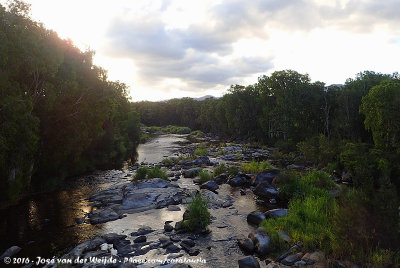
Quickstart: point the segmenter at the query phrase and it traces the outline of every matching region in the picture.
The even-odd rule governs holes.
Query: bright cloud
[[[117,0],[113,1],[85,0],[30,0],[33,18],[44,22],[47,27],[55,30],[64,38],[70,38],[83,49],[89,47],[96,50],[95,63],[109,70],[109,77],[127,83],[131,88],[133,100],[156,100],[187,96],[196,97],[208,94],[220,96],[232,84],[248,84],[256,82],[259,75],[268,74],[276,70],[291,69],[310,74],[312,79],[330,83],[344,83],[345,79],[365,70],[389,73],[397,71],[400,60],[400,13],[400,0],[379,1],[373,0],[335,0],[329,1],[307,0],[255,0],[251,1],[227,0],[214,1],[160,0]]]

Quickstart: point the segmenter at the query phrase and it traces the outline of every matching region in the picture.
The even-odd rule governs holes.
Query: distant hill
[[[214,96],[210,95],[206,95],[198,98],[193,98],[193,99],[198,101],[202,101],[208,98],[216,98]]]

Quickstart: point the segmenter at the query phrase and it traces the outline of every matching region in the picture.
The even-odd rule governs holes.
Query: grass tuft
[[[259,162],[255,161],[251,161],[250,163],[243,164],[240,168],[243,172],[248,173],[258,173],[263,171],[266,170],[274,168],[268,161],[263,161]]]

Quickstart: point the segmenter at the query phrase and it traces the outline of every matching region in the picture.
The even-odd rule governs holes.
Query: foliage
[[[141,167],[136,170],[136,173],[134,177],[135,180],[142,180],[146,178],[148,172],[148,168],[146,167]]]
[[[297,144],[297,149],[298,147],[299,152],[305,156],[306,160],[316,163],[323,166],[328,164],[328,163],[336,161],[336,158],[338,154],[338,149],[339,147],[337,143],[333,141],[329,141],[325,135],[321,134],[319,136],[315,136]]]
[[[362,98],[362,103],[360,107],[361,113],[365,115],[365,127],[372,132],[375,145],[379,148],[390,151],[395,151],[400,149],[400,80],[396,79],[397,80],[391,80],[385,81],[374,87],[369,91],[367,95]]]
[[[239,172],[239,167],[233,166],[231,166],[227,168],[227,175],[230,176],[236,176]]]
[[[199,173],[199,181],[200,183],[204,183],[211,180],[213,178],[213,174],[210,173],[206,171],[202,170]]]
[[[168,166],[172,166],[174,164],[174,160],[171,158],[165,158],[161,161],[164,165]]]
[[[244,172],[247,173],[257,173],[261,172],[265,170],[271,169],[274,167],[267,161],[263,161],[259,162],[255,161],[250,161],[252,162],[241,165],[240,169]]]
[[[146,133],[142,133],[139,138],[139,143],[143,144],[148,141],[149,137],[150,138],[149,134]]]
[[[218,177],[219,176],[227,171],[227,168],[225,164],[223,163],[214,168],[213,172],[214,176],[214,177]]]
[[[199,194],[197,194],[193,196],[192,195],[192,199],[188,206],[188,215],[186,220],[182,222],[182,227],[190,231],[195,231],[199,229],[203,229],[207,227],[211,222],[211,215],[207,207],[207,200]]]
[[[326,192],[320,192],[318,196],[307,196],[303,199],[295,198],[289,204],[289,211],[287,216],[278,218],[265,220],[261,224],[271,235],[277,237],[279,234],[273,232],[277,232],[281,230],[287,231],[292,238],[294,242],[302,242],[306,250],[322,249],[329,252],[331,240],[331,226],[330,222],[335,210],[335,204],[333,198]],[[280,238],[274,240],[279,242],[279,244],[273,246],[279,249],[283,246]]]
[[[196,156],[207,156],[208,154],[208,150],[205,148],[198,147],[200,148],[196,148],[193,154]]]
[[[166,180],[168,179],[168,177],[165,171],[166,170],[161,169],[158,167],[151,168],[145,167],[141,167],[136,170],[136,173],[134,177],[135,180],[139,180],[156,178],[160,178]]]
[[[194,131],[193,131],[189,134],[196,136],[204,136],[204,133],[202,131],[198,130]]]
[[[42,188],[46,185],[54,185],[67,177],[91,170],[121,167],[123,161],[133,157],[139,138],[139,116],[127,96],[128,89],[123,83],[109,81],[105,70],[93,64],[93,51],[81,51],[69,40],[61,40],[54,31],[46,29],[43,24],[34,21],[29,18],[29,5],[19,1],[10,1],[7,7],[0,6],[0,100],[0,166],[1,199],[16,198],[30,188]]]

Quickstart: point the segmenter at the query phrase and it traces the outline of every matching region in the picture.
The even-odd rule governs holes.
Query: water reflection
[[[165,209],[156,210],[130,215],[120,220],[97,225],[83,224],[77,225],[74,219],[83,217],[85,213],[90,212],[91,208],[86,198],[96,192],[114,185],[130,182],[126,171],[110,170],[112,171],[97,172],[89,177],[81,177],[68,181],[56,191],[30,196],[11,207],[0,210],[0,254],[8,248],[14,245],[20,246],[22,250],[17,256],[30,257],[51,257],[56,254],[60,254],[62,249],[70,249],[80,243],[95,236],[111,232],[123,232],[134,231],[142,225],[149,225],[155,228],[162,228],[165,220],[171,220],[176,221],[182,218],[183,211],[172,212]],[[182,135],[165,135],[157,138],[144,145],[138,147],[138,158],[140,162],[145,158],[147,162],[154,163],[160,161],[166,155],[171,155],[179,146],[174,142],[186,140]]]

